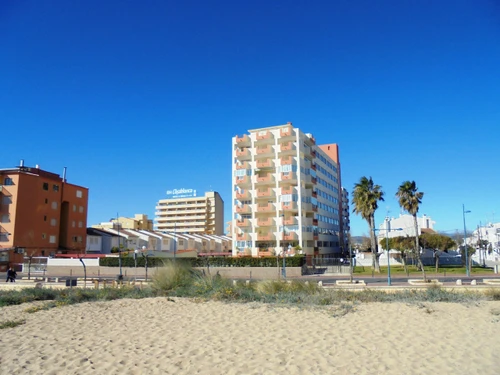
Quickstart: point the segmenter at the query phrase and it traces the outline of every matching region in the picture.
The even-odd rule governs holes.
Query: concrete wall
[[[219,273],[222,277],[228,278],[259,279],[278,279],[281,274],[281,268],[269,267],[211,267],[209,269],[205,268],[196,268],[212,275]],[[83,267],[80,262],[79,266],[74,265],[60,266],[48,265],[45,276],[65,276],[84,277],[84,272]],[[110,277],[116,277],[119,273],[119,267],[104,267],[87,265],[87,278]],[[132,278],[136,277],[145,278],[145,267],[139,267],[136,269],[133,267],[122,267],[122,273],[125,278]],[[297,277],[301,276],[302,267],[287,267],[286,270],[287,277]],[[148,268],[148,278],[154,274],[156,267]]]

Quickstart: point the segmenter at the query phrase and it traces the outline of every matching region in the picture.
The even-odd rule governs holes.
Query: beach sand
[[[500,302],[486,302],[466,304],[448,303],[368,303],[354,305],[353,309],[334,307],[306,309],[259,304],[243,304],[215,302],[198,302],[186,299],[151,298],[147,299],[87,303],[60,307],[29,314],[24,311],[30,304],[0,308],[0,321],[26,319],[25,325],[0,330],[0,374],[284,374],[500,374]]]

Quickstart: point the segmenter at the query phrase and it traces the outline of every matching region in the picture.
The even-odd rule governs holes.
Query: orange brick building
[[[22,161],[20,166],[12,169],[0,169],[0,272],[6,270],[8,266],[13,265],[17,268],[24,262],[24,258],[30,256],[47,256],[58,253],[85,253],[88,200],[88,188],[68,183],[65,177],[40,169],[38,165],[34,167],[25,167]]]

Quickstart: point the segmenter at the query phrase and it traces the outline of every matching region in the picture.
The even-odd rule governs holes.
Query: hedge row
[[[199,257],[197,258],[178,258],[174,261],[184,263],[193,267],[204,267],[208,266],[215,267],[277,267],[277,260],[273,257],[258,258],[248,257],[211,257],[203,258]],[[305,262],[305,257],[303,256],[286,257],[286,266],[291,267],[301,267]],[[100,258],[99,262],[100,266],[113,267],[119,267],[119,257],[107,257],[105,258]],[[152,257],[148,257],[148,267],[161,267],[167,262],[172,261],[171,259]],[[122,267],[134,267],[135,263],[133,257],[122,257]],[[145,257],[138,257],[137,262],[137,267],[145,267]],[[279,257],[279,264],[282,265],[283,259]]]

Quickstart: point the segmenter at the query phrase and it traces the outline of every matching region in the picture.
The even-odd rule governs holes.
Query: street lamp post
[[[463,214],[464,234],[464,246],[465,258],[466,276],[469,277],[470,275],[469,265],[468,258],[468,251],[466,239],[467,235],[466,234],[466,224],[465,215],[466,213],[470,213],[472,211],[468,210],[466,212],[465,207],[463,203]]]
[[[134,253],[134,257],[135,269],[134,282],[136,282],[137,276],[137,258],[139,251],[138,249],[135,249]]]
[[[389,239],[388,233],[392,230],[388,228],[383,228],[381,229],[374,229],[375,233],[376,231],[385,230],[386,234],[385,236],[386,238],[387,261],[388,267],[388,286],[391,286],[392,284],[391,276],[390,259]],[[393,231],[400,231],[403,229],[401,228],[394,228]],[[351,261],[352,263],[352,258]]]

